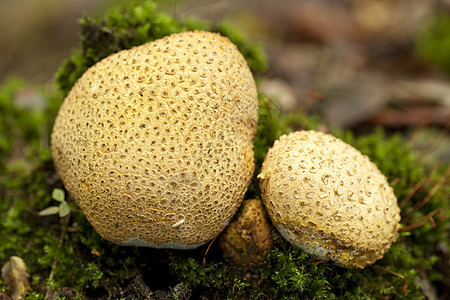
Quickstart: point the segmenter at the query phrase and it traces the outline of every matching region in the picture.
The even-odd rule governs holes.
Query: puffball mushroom
[[[229,257],[237,264],[244,268],[249,268],[257,265],[266,259],[267,255],[273,247],[273,241],[271,232],[272,228],[269,221],[267,220],[262,202],[257,199],[251,199],[245,201],[241,208],[239,213],[227,227],[221,235],[219,241],[219,245],[223,252],[224,256]]]
[[[298,131],[280,137],[266,155],[259,175],[261,192],[264,203],[272,222],[285,239],[309,253],[313,254],[324,260],[331,260],[342,266],[363,268],[381,258],[398,236],[400,213],[396,198],[385,177],[371,161],[356,149],[332,135],[314,131]]]
[[[51,137],[51,149],[56,169],[69,193],[98,233],[104,238],[117,244],[166,248],[188,249],[198,247],[218,235],[225,227],[240,205],[254,172],[253,146],[252,142],[256,132],[258,113],[257,91],[251,71],[235,45],[226,38],[214,33],[197,31],[174,34],[162,39],[111,55],[88,69],[76,83],[64,101],[57,115]]]

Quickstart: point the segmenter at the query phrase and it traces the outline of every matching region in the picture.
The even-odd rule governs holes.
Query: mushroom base
[[[202,243],[198,244],[180,244],[172,242],[168,242],[159,244],[154,243],[145,241],[145,240],[138,238],[132,238],[128,240],[121,243],[121,245],[126,246],[143,247],[160,248],[169,249],[188,250],[197,248],[207,243],[207,242]]]
[[[357,247],[344,246],[337,240],[331,236],[328,236],[322,232],[316,232],[308,228],[303,227],[297,228],[280,224],[277,228],[281,235],[289,242],[293,245],[302,249],[306,252],[316,256],[322,260],[330,260],[343,267],[350,267],[363,268],[374,263],[377,260],[383,258],[384,250],[377,251],[373,249],[364,249]]]

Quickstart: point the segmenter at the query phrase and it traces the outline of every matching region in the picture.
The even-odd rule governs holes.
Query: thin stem
[[[435,220],[431,220],[434,215],[438,212],[441,211],[439,212],[443,213],[443,209],[442,208],[438,208],[434,210],[421,218],[415,222],[400,229],[401,232],[408,231],[419,227],[425,224],[426,222],[431,221],[433,225],[434,221]]]

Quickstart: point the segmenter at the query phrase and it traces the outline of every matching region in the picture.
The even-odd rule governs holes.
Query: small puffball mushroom
[[[102,60],[86,71],[73,87],[58,112],[51,137],[51,149],[56,169],[69,193],[98,233],[105,239],[123,245],[186,249],[195,248],[209,241],[221,232],[240,206],[254,171],[253,144],[258,119],[258,104],[256,86],[251,72],[238,48],[226,38],[214,33],[195,31],[175,34],[150,43],[116,53]]]
[[[261,200],[253,199],[245,201],[239,213],[233,221],[228,226],[220,237],[219,244],[225,256],[230,258],[237,264],[244,268],[252,267],[264,261],[268,253],[273,247],[273,242],[270,223],[266,217],[263,205]]]
[[[400,212],[395,195],[386,178],[368,158],[351,146],[331,135],[314,131],[298,131],[280,137],[266,155],[259,175],[262,197],[267,211],[275,227],[290,243],[324,260],[331,260],[342,266],[363,268],[381,258],[398,236]]]

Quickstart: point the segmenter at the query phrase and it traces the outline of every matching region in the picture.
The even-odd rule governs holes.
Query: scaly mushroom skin
[[[225,227],[240,205],[254,172],[253,147],[252,142],[256,132],[258,113],[257,91],[254,80],[245,60],[236,47],[226,38],[214,33],[197,31],[175,34],[153,42],[114,54],[102,60],[86,71],[73,87],[58,112],[51,138],[51,149],[56,169],[69,193],[98,233],[107,240],[124,245],[187,249],[198,247],[218,235]]]
[[[263,200],[273,224],[289,242],[325,260],[330,259],[343,266],[363,268],[381,258],[398,236],[400,213],[396,198],[385,177],[369,159],[354,148],[331,135],[313,131],[299,131],[280,137],[268,152],[262,166],[261,172],[258,176]]]
[[[272,228],[269,221],[266,217],[263,205],[260,199],[251,199],[245,201],[236,217],[227,227],[221,235],[219,241],[219,245],[223,252],[224,256],[229,257],[237,264],[246,269],[257,265],[265,260],[268,254],[273,247],[273,241],[271,232]]]

